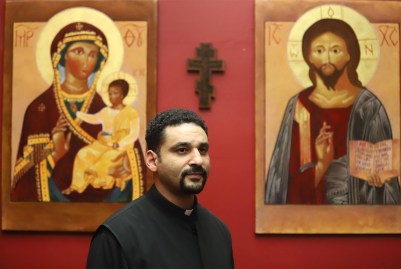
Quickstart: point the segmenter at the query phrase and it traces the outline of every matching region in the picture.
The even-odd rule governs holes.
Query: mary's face
[[[91,74],[94,70],[98,60],[99,54],[99,48],[95,44],[86,42],[76,42],[71,45],[67,50],[65,56],[65,63],[66,73],[72,75],[78,79],[87,79]]]

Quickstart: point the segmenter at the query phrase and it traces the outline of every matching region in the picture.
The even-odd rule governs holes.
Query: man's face
[[[165,129],[164,141],[162,143],[157,163],[157,173],[161,185],[171,193],[175,195],[190,194],[196,194],[202,191],[207,179],[209,173],[210,165],[208,137],[202,128],[195,124],[191,123],[186,123],[176,126],[170,126]]]
[[[97,63],[98,57],[99,48],[95,44],[84,42],[76,42],[71,45],[68,49],[65,55],[65,63],[66,71],[72,74],[75,78],[80,79],[87,79],[91,74],[94,70]]]
[[[334,88],[337,81],[342,74],[350,58],[345,41],[340,37],[330,32],[326,32],[319,36],[314,39],[311,44],[311,48],[309,58],[309,60],[313,68],[318,74],[324,82],[328,88]]]

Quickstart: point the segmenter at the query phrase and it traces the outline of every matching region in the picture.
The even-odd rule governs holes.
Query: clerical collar
[[[191,210],[185,210],[184,214],[188,216],[190,216],[192,213],[194,209],[189,209]]]
[[[154,185],[153,185],[150,190],[146,193],[157,205],[157,206],[162,208],[163,210],[182,218],[182,217],[186,218],[195,219],[197,214],[197,197],[195,196],[194,202],[193,209],[187,210],[179,207],[169,201],[163,196],[160,193]]]

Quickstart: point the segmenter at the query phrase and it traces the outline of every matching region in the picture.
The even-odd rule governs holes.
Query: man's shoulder
[[[126,226],[144,219],[149,211],[149,202],[145,195],[135,200],[130,202],[117,211],[109,217],[104,221],[103,226],[107,227],[110,229],[117,227]]]
[[[227,230],[228,232],[228,226],[216,215],[211,211],[205,207],[199,204],[198,205],[197,211],[198,210],[199,221],[204,221],[210,224],[213,224],[219,226],[223,229]]]

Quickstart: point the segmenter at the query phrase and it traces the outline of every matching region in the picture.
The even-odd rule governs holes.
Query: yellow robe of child
[[[130,180],[131,176],[124,178],[115,178],[109,174],[110,167],[115,166],[122,163],[128,151],[133,151],[133,145],[139,134],[139,116],[136,110],[131,107],[127,106],[120,110],[117,110],[107,107],[103,109],[98,113],[93,115],[81,113],[77,116],[88,123],[97,124],[101,123],[103,126],[103,131],[98,135],[98,139],[93,143],[82,148],[78,153],[74,161],[72,181],[70,187],[62,192],[69,193],[73,191],[80,193],[84,192],[87,187],[91,185],[95,188],[110,189],[115,186],[121,189],[121,192],[125,187],[126,181]],[[118,148],[115,149],[112,147],[114,143],[118,143]],[[132,162],[130,159],[130,166],[136,165],[136,161]],[[132,157],[136,154],[128,154]]]

